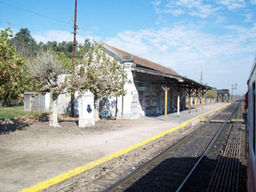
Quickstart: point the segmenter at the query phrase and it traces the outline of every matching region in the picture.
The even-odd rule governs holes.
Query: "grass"
[[[10,107],[0,107],[0,119],[10,119],[16,117],[24,116],[28,115],[41,114],[41,112],[25,112],[24,110],[24,106],[14,106]]]

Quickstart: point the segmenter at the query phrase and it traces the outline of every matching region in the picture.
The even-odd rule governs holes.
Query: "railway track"
[[[238,187],[239,171],[238,172],[239,168],[240,165],[238,160],[240,155],[240,151],[241,143],[240,134],[237,126],[234,125],[231,132],[230,133],[228,141],[225,149],[221,156],[218,159],[217,167],[216,168],[209,185],[208,191],[237,191]]]
[[[228,143],[233,146],[234,141],[230,138],[236,138],[237,135],[233,135],[234,129],[233,124],[227,124],[237,111],[240,104],[237,103],[230,106],[223,112],[216,116],[215,119],[225,120],[223,124],[220,127],[220,123],[207,123],[180,140],[175,144],[171,146],[155,157],[139,167],[129,174],[116,182],[104,190],[109,192],[114,191],[181,191],[187,188],[187,186],[191,177],[195,172],[202,161],[205,161],[206,155],[209,150],[216,141],[219,136],[223,137],[222,141],[217,144],[221,147],[227,143],[227,138],[231,139]],[[217,161],[212,162],[212,167],[219,166],[219,170],[222,170],[223,162],[226,165],[232,164],[232,167],[238,167],[239,163],[235,162],[224,161],[221,158]],[[223,182],[217,182],[221,174],[217,170],[211,180],[212,185]],[[220,188],[215,189],[209,188],[207,184],[206,188],[210,191],[219,190]],[[228,150],[224,150],[224,155],[233,150]],[[233,151],[232,154],[239,155],[239,153]],[[232,181],[230,185],[233,187]],[[239,149],[239,146],[234,147]],[[237,156],[232,157],[237,159]]]

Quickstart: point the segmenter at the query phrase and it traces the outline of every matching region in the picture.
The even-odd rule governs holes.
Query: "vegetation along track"
[[[182,190],[187,181],[201,161],[205,159],[205,155],[212,144],[216,143],[215,139],[222,135],[222,137],[226,139],[231,130],[231,124],[226,124],[227,120],[231,119],[239,107],[240,103],[234,103],[214,117],[214,119],[226,120],[224,124],[222,125],[218,123],[206,123],[176,143],[165,150],[157,156],[141,166],[125,177],[116,182],[106,189],[104,191],[171,191]],[[226,141],[222,139],[223,141],[217,143],[222,147]],[[211,160],[214,168],[217,164],[215,160]],[[193,167],[196,163],[197,166]]]

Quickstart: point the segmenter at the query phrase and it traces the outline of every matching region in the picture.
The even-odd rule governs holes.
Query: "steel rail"
[[[203,153],[202,153],[200,157],[197,161],[193,167],[187,175],[186,177],[180,185],[176,191],[176,192],[180,192],[181,190],[184,186],[194,171],[198,166],[201,161],[208,151],[217,138],[224,128],[229,120],[233,117],[234,113],[238,110],[239,106],[239,104],[237,104],[237,105],[231,114],[225,121],[220,128],[213,138],[212,138],[210,142],[207,146]]]
[[[182,144],[195,134],[197,131],[198,130],[194,130],[193,132],[179,140],[178,142],[173,145],[172,145],[156,156],[139,167],[137,169],[133,171],[129,174],[116,182],[104,190],[102,191],[105,192],[111,192],[113,191],[123,184],[128,181],[133,177],[137,175],[143,171],[147,168],[149,167],[155,162],[159,160],[169,153],[171,151]]]

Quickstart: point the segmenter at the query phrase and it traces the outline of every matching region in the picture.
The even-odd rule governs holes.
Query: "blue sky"
[[[143,0],[78,0],[78,41],[83,42],[85,38],[90,38],[105,42],[111,45],[156,62],[171,68],[175,70],[182,75],[193,79],[199,81],[201,72],[203,72],[203,82],[218,88],[231,88],[231,84],[238,84],[237,88],[234,92],[238,94],[242,94],[246,92],[246,83],[256,52],[256,0]],[[48,42],[48,40],[65,41],[72,41],[72,24],[74,8],[74,0],[7,0],[9,1],[0,0],[0,28],[10,27],[17,32],[20,28],[25,27],[29,29],[33,37],[38,41]]]

